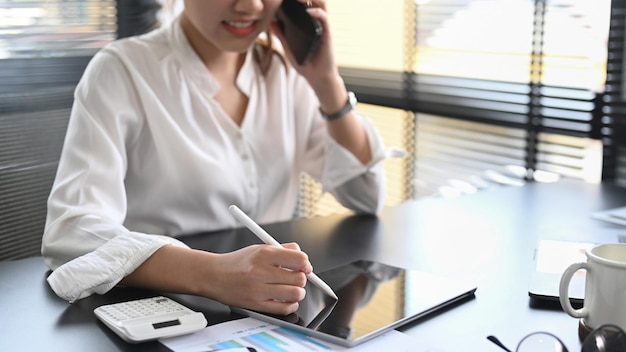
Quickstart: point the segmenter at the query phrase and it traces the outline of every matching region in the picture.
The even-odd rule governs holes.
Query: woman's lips
[[[224,21],[223,24],[224,28],[229,32],[237,36],[247,36],[256,31],[258,21]]]

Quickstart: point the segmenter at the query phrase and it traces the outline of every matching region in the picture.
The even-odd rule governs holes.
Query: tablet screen
[[[299,330],[336,343],[352,345],[398,326],[464,297],[473,294],[475,286],[467,285],[441,277],[418,271],[404,269],[376,262],[361,260],[316,274],[329,285],[338,296],[338,301],[322,292],[323,291],[309,283],[306,287],[307,293],[296,312],[287,316],[274,315],[233,308],[237,312]]]

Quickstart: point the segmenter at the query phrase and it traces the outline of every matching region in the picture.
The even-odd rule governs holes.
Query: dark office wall
[[[155,27],[158,22],[158,13],[161,7],[157,0],[117,0],[118,38],[126,37],[147,32]]]
[[[606,179],[613,179],[621,186],[626,187],[626,61],[626,1],[613,1],[611,12],[611,26],[609,34],[606,92],[603,98],[606,105],[603,111],[603,117],[607,117],[609,126],[604,142],[605,148],[605,166],[603,170]]]

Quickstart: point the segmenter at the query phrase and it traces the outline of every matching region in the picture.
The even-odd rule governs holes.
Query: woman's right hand
[[[277,314],[287,315],[296,311],[299,306],[298,302],[304,298],[306,293],[304,287],[307,281],[306,274],[312,273],[312,267],[307,256],[296,243],[287,243],[281,247],[269,245],[252,245],[229,253],[212,255],[206,282],[201,285],[205,287],[208,296],[225,304]]]

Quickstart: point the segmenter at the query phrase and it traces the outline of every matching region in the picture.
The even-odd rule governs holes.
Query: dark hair
[[[284,53],[273,45],[272,37],[271,33],[268,29],[265,33],[267,38],[260,38],[256,41],[254,50],[255,58],[263,74],[267,73],[271,65],[273,56],[278,55],[284,65],[288,67],[288,62],[286,58]]]

